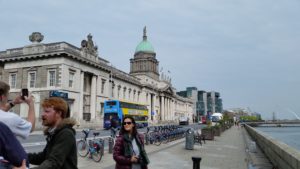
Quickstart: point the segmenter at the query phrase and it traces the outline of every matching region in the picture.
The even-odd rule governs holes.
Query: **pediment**
[[[173,95],[174,93],[174,91],[170,85],[166,85],[165,87],[160,88],[160,92],[163,93],[170,94],[168,95]]]

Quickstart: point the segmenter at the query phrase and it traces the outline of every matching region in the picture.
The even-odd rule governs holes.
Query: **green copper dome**
[[[151,43],[147,40],[146,31],[146,27],[144,27],[143,33],[144,31],[143,40],[143,41],[138,44],[136,48],[135,53],[140,52],[148,52],[155,53],[154,49]]]
[[[154,49],[150,42],[149,43],[146,39],[146,41],[142,40],[144,41],[140,42],[136,48],[135,53],[140,52],[150,52],[154,53]]]

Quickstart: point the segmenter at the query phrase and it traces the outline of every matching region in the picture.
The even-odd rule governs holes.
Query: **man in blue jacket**
[[[9,128],[9,127],[4,124],[5,123],[0,122],[0,157],[4,157],[1,159],[0,160],[0,169],[3,169],[10,168],[13,166],[19,167],[22,166],[22,161],[25,159],[28,163],[27,156],[27,155],[25,151],[18,140],[17,140],[15,136]],[[27,167],[29,166],[27,162]]]

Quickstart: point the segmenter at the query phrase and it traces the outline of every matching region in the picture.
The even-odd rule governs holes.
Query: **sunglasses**
[[[131,125],[133,123],[131,122],[123,122],[123,125]]]

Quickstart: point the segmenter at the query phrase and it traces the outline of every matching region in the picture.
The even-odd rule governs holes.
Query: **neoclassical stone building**
[[[21,88],[28,88],[34,97],[35,101],[36,115],[40,118],[41,110],[40,103],[44,99],[52,95],[60,95],[66,98],[70,106],[71,112],[71,116],[77,119],[80,125],[102,127],[103,119],[103,105],[105,100],[112,99],[116,99],[125,101],[136,102],[147,105],[149,112],[149,122],[154,124],[175,121],[182,115],[191,117],[193,112],[193,100],[176,95],[176,89],[172,86],[170,78],[162,75],[158,72],[159,63],[156,58],[156,54],[151,44],[147,39],[146,28],[144,28],[143,41],[137,45],[133,58],[130,61],[130,73],[124,72],[110,65],[109,61],[104,59],[99,56],[97,48],[94,44],[92,39],[92,35],[88,35],[86,40],[82,40],[80,48],[66,42],[58,42],[45,44],[41,43],[44,37],[40,32],[34,32],[29,38],[32,44],[22,47],[9,49],[0,52],[0,79],[9,83],[11,87],[12,97],[20,92]],[[13,108],[16,113],[25,116],[24,112],[27,107],[22,104]]]

